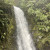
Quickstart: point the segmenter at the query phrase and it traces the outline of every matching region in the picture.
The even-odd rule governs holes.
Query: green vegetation
[[[0,50],[12,50],[11,47],[13,48],[12,45],[13,47],[12,43],[14,43],[11,41],[14,41],[12,37],[13,33],[14,35],[15,29],[15,22],[13,13],[13,9],[11,5],[3,3],[4,2],[0,2]]]
[[[4,2],[12,5],[16,5],[15,4],[14,0],[4,0]]]

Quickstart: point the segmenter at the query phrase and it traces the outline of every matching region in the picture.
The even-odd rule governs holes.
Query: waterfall
[[[28,29],[28,24],[24,15],[23,11],[19,8],[14,6],[14,10],[16,23],[17,29],[17,40],[16,41],[18,45],[18,50],[36,50],[35,46],[34,45],[31,37]]]

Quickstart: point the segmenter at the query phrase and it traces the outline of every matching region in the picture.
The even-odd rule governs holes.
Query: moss
[[[13,10],[13,6],[8,4],[2,3],[0,3],[0,50],[12,50],[13,46],[13,44],[12,44],[14,41],[13,37],[12,39],[14,32],[15,34],[15,22]],[[15,48],[15,47],[14,46],[14,48]]]

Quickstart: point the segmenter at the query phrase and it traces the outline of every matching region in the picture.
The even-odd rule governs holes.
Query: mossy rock
[[[15,45],[11,43],[15,43],[13,37],[14,32],[15,34],[15,29],[16,25],[15,27],[16,23],[15,25],[15,19],[13,10],[13,6],[8,4],[6,4],[2,2],[1,4],[0,2],[0,50],[15,50],[15,46],[14,48]]]

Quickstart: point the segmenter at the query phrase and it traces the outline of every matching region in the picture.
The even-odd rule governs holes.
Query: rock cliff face
[[[15,21],[14,17],[15,19],[13,11],[13,6],[12,6],[8,4],[6,4],[2,2],[2,4],[0,1],[0,50],[15,50],[16,48],[15,47],[15,43],[14,45],[15,41],[13,37],[14,32],[15,34]]]

